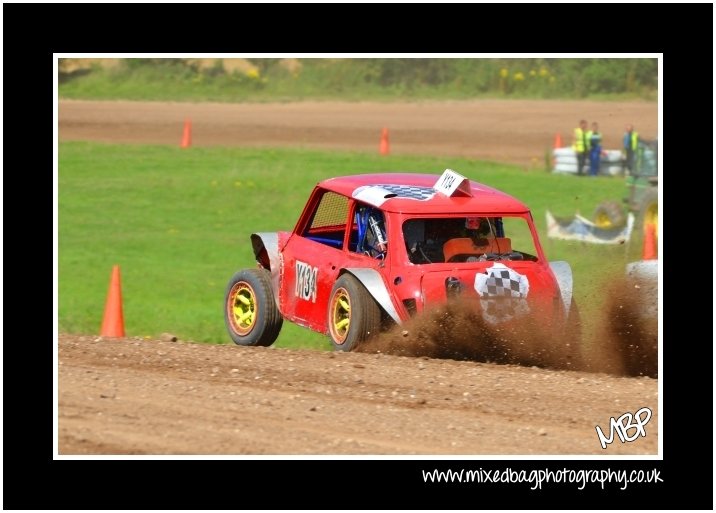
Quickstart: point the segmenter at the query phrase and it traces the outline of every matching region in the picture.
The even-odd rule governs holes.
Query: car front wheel
[[[328,312],[329,335],[335,350],[344,351],[351,351],[360,343],[379,333],[381,322],[381,311],[377,303],[361,283],[353,276],[349,274],[343,274],[337,281],[333,287],[330,298]]]

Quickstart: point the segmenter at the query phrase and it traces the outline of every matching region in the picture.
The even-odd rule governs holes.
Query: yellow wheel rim
[[[644,228],[646,231],[646,226],[653,223],[655,231],[655,235],[658,234],[658,203],[654,202],[655,203],[650,204],[645,211],[644,220]]]
[[[232,327],[235,332],[241,336],[247,335],[251,332],[255,325],[258,309],[255,293],[251,285],[243,281],[238,281],[232,288],[227,301],[228,316]]]
[[[335,342],[340,345],[344,343],[347,337],[350,328],[351,314],[351,303],[349,295],[345,289],[341,287],[334,293],[331,303],[329,325],[332,336]]]
[[[599,228],[609,228],[613,225],[609,217],[606,213],[602,212],[601,212],[596,216],[595,223]]]

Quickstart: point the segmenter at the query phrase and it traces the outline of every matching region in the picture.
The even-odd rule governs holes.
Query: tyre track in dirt
[[[519,454],[656,454],[658,437],[657,384],[656,379],[618,377],[610,375],[460,361],[367,354],[242,347],[135,339],[110,339],[62,334],[59,338],[59,455],[82,454],[338,454],[458,454],[462,455]],[[630,443],[615,442],[602,451],[594,427],[608,428],[609,418],[647,406],[654,412],[646,428],[647,436]]]

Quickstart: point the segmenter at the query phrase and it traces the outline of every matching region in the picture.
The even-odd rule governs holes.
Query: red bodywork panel
[[[400,321],[407,320],[412,315],[442,304],[448,300],[447,280],[460,284],[458,298],[486,311],[493,306],[488,297],[498,297],[499,293],[508,294],[510,283],[515,295],[524,295],[524,303],[532,314],[538,311],[541,319],[558,320],[560,326],[565,319],[557,281],[543,253],[529,209],[517,200],[497,190],[470,181],[473,195],[469,197],[448,197],[439,194],[425,201],[396,197],[385,200],[378,206],[384,215],[389,251],[383,260],[348,250],[352,230],[357,229],[352,221],[357,204],[361,203],[353,198],[355,189],[376,184],[414,185],[419,188],[431,187],[438,177],[418,174],[358,175],[331,179],[317,184],[293,232],[278,232],[278,252],[279,252],[278,301],[281,313],[287,320],[325,334],[329,332],[327,326],[328,305],[332,288],[340,274],[351,268],[373,268],[380,276]],[[518,260],[517,261],[411,264],[401,231],[404,221],[421,217],[456,216],[522,216],[530,227],[538,261]],[[348,214],[340,236],[332,226],[324,230],[336,240],[337,247],[302,237],[325,191],[335,192],[348,198]],[[498,290],[498,296],[490,296],[488,291]],[[458,249],[463,243],[458,241],[453,244]]]

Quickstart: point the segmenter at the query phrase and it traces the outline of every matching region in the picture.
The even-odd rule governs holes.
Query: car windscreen
[[[522,217],[508,217],[473,216],[469,217],[447,217],[417,218],[406,220],[403,224],[403,236],[410,261],[415,264],[450,263],[472,262],[488,260],[537,260],[534,242],[527,220]]]

